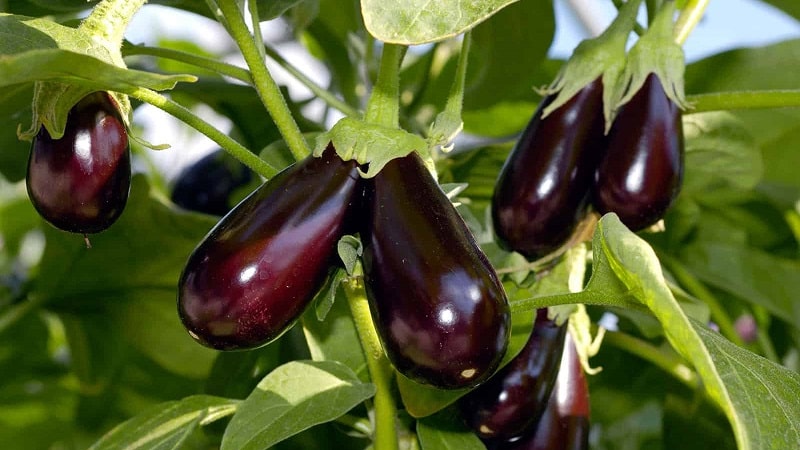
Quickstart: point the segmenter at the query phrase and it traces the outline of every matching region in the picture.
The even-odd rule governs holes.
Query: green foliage
[[[683,113],[686,168],[683,187],[660,232],[631,233],[612,214],[600,219],[591,246],[579,244],[561,260],[534,264],[497,246],[487,213],[498,174],[518,132],[524,128],[541,97],[531,88],[556,81],[572,88],[599,75],[594,61],[575,69],[582,59],[603,53],[612,76],[624,70],[621,45],[629,30],[612,33],[608,48],[584,44],[571,68],[546,58],[557,25],[551,1],[489,0],[474,2],[283,0],[257,2],[261,21],[284,17],[294,39],[329,70],[332,81],[322,89],[359,112],[378,76],[380,41],[430,45],[411,48],[400,70],[399,129],[366,125],[354,114],[329,131],[321,118],[307,116],[307,98],[294,98],[281,88],[287,107],[308,142],[317,142],[319,151],[332,139],[340,155],[371,163],[365,174],[374,175],[387,160],[413,151],[428,152],[430,123],[445,108],[460,52],[459,32],[472,30],[462,116],[465,131],[477,138],[447,154],[432,152],[440,183],[465,187],[452,198],[501,277],[512,306],[512,334],[504,365],[521,349],[530,334],[535,308],[551,305],[568,315],[576,302],[586,304],[590,320],[582,323],[581,354],[592,354],[588,340],[603,315],[614,314],[618,327],[588,362],[603,371],[588,377],[592,399],[592,448],[791,449],[800,447],[800,302],[795,300],[800,289],[800,107]],[[17,133],[43,117],[46,126],[63,127],[72,93],[88,90],[164,90],[183,109],[207,106],[233,122],[231,137],[279,170],[294,161],[256,86],[243,75],[238,82],[188,59],[125,55],[129,70],[115,63],[121,56],[96,43],[71,19],[96,3],[79,0],[9,0],[0,17],[0,131],[0,395],[0,441],[21,448],[263,449],[386,448],[378,404],[388,399],[395,404],[397,443],[422,450],[484,448],[476,436],[466,429],[452,404],[467,391],[443,391],[409,381],[385,363],[385,374],[375,368],[383,352],[372,345],[348,295],[348,283],[360,275],[360,243],[356,235],[340,240],[336,269],[296,327],[266,347],[244,352],[217,352],[198,345],[183,328],[175,306],[176,285],[189,254],[217,219],[181,210],[167,202],[152,167],[134,176],[127,209],[109,230],[89,237],[92,249],[78,236],[58,231],[40,219],[27,198],[24,182],[29,145]],[[730,91],[800,90],[797,75],[800,39],[757,48],[733,49],[686,66],[686,96]],[[196,42],[163,40],[159,45],[217,63],[220,57]],[[154,2],[216,19],[205,0],[161,0]],[[636,61],[648,61],[668,33],[663,23],[659,39],[639,48]],[[767,0],[793,18],[800,18],[796,0]],[[752,318],[757,328],[755,338],[736,332],[739,318]],[[143,163],[149,149],[135,154]],[[34,109],[34,84],[40,97]]]

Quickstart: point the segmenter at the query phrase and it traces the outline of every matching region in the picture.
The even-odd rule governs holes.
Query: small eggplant
[[[603,138],[602,82],[598,78],[574,95],[570,100],[543,119],[542,112],[554,99],[555,95],[548,96],[542,102],[512,150],[498,177],[492,201],[492,219],[498,243],[505,249],[518,252],[533,260],[550,253],[566,243],[587,211],[586,205],[595,170],[603,151]]]
[[[217,150],[205,156],[193,164],[185,168],[178,177],[172,191],[171,198],[174,203],[186,209],[221,216],[229,212],[233,205],[230,203],[233,192],[237,189],[246,186],[254,177],[252,171],[240,162],[221,150]]]
[[[614,122],[607,138],[607,151],[595,174],[593,204],[600,213],[615,212],[623,223],[634,232],[652,225],[662,218],[679,193],[682,181],[684,164],[684,141],[680,109],[666,95],[656,75],[650,74],[641,88],[621,109]]]
[[[42,217],[57,228],[71,232],[84,234],[101,232],[115,222],[121,214],[127,202],[131,180],[131,162],[128,137],[124,122],[114,101],[107,92],[94,92],[81,99],[69,112],[64,134],[60,139],[53,139],[43,126],[34,139],[28,163],[26,183],[29,196],[34,207]]]
[[[547,308],[539,309],[530,338],[519,354],[489,380],[460,399],[458,403],[462,416],[469,427],[482,439],[496,441],[507,441],[520,437],[528,431],[535,428],[544,411],[556,381],[565,341],[566,325],[558,326],[547,317]]]
[[[192,337],[202,344],[220,350],[250,349],[264,345],[278,337],[294,323],[323,284],[336,255],[336,244],[352,219],[351,207],[356,201],[359,176],[356,161],[342,161],[330,144],[321,157],[310,157],[291,166],[268,181],[229,212],[209,233],[190,256],[179,281],[178,303],[179,315]]]
[[[365,180],[365,219],[362,232],[365,285],[375,325],[389,359],[400,373],[415,381],[444,389],[472,387],[483,381],[496,369],[506,350],[510,329],[510,312],[505,292],[494,270],[464,222],[415,152],[405,157],[392,160],[373,178]]]

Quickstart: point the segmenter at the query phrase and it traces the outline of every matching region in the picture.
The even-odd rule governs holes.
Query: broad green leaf
[[[759,362],[746,366],[716,363],[725,361],[719,351],[730,351],[728,346],[707,346],[707,338],[701,336],[710,332],[698,331],[700,327],[684,314],[666,284],[657,258],[652,250],[644,241],[624,227],[615,214],[607,214],[599,222],[593,245],[595,270],[585,292],[589,296],[601,293],[609,297],[616,295],[636,299],[649,308],[661,323],[666,337],[675,350],[693,365],[703,382],[707,394],[727,416],[733,429],[740,450],[783,448],[775,445],[779,442],[800,443],[800,423],[794,419],[800,416],[800,395],[790,395],[781,401],[775,398],[781,394],[771,390],[774,384],[784,384],[783,391],[800,393],[800,376],[750,353],[747,359]],[[757,423],[752,419],[757,416],[774,418],[769,424]],[[618,279],[616,289],[611,278]]]
[[[465,131],[479,136],[496,137],[504,137],[512,135],[523,130],[533,115],[537,105],[532,101],[505,101],[496,104],[486,109],[466,110],[462,114]]]
[[[56,311],[80,313],[87,310],[104,310],[108,320],[113,320],[130,343],[177,373],[191,377],[206,376],[216,353],[194,342],[180,323],[175,304],[177,282],[188,255],[213,225],[214,219],[206,215],[183,212],[170,208],[149,196],[147,183],[142,175],[133,178],[129,201],[121,218],[106,231],[90,237],[93,248],[87,249],[80,235],[63,232],[46,225],[46,247],[32,296]]]
[[[432,416],[421,419],[417,422],[417,432],[420,444],[421,450],[485,450],[486,448],[477,435],[466,427],[463,422],[454,412],[447,410]]]
[[[271,20],[280,16],[290,8],[305,0],[270,0],[268,1],[262,0],[258,2],[258,7],[259,19],[262,21],[266,21]]]
[[[774,315],[795,326],[800,325],[800,302],[795,300],[800,288],[800,261],[777,257],[753,248],[718,242],[701,241],[691,245],[684,250],[681,258],[690,269],[694,273],[702,280],[745,301],[763,306]]]
[[[197,395],[159,405],[117,426],[92,446],[90,450],[133,450],[137,449],[158,450],[178,450],[186,439],[198,426],[207,424],[231,415],[236,411],[238,401],[217,397]]]
[[[554,35],[555,27],[552,1],[524,0],[510,5],[473,29],[465,90],[464,111],[472,111],[490,107],[504,101],[521,100],[531,102],[540,99],[533,91],[533,87]],[[521,114],[526,123],[533,110],[528,114]]]
[[[488,18],[507,5],[512,3],[516,0],[488,0],[477,2],[463,2],[455,0],[445,0],[434,2],[423,0],[410,0],[402,2],[389,2],[382,0],[361,0],[361,8],[367,30],[376,38],[384,42],[411,45],[437,41],[449,38],[468,30]]]
[[[375,394],[374,385],[367,383],[362,383],[352,371],[342,364],[332,361],[293,361],[279,367],[264,378],[253,392],[238,408],[224,434],[221,450],[260,450],[271,446],[310,427],[336,419],[357,405]]]
[[[752,189],[761,178],[763,168],[760,150],[755,144],[739,119],[727,112],[713,112],[686,116],[683,123],[686,146],[686,172],[681,194],[698,195],[705,191],[727,185],[742,189]]]
[[[303,315],[302,320],[303,329],[312,359],[316,361],[337,361],[348,367],[363,381],[369,381],[369,376],[365,356],[349,309],[348,302],[341,288],[337,288],[335,293],[336,297],[324,320],[320,320],[314,310],[310,309]]]

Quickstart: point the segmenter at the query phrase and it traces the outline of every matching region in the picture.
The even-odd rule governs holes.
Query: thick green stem
[[[755,109],[792,107],[800,107],[800,90],[764,90],[760,91],[748,91],[711,93],[687,96],[687,102],[692,105],[692,109],[688,110],[685,114],[722,110]]]
[[[263,42],[256,43],[245,24],[243,16],[236,3],[232,0],[223,0],[218,3],[219,8],[224,15],[231,35],[236,42],[250,70],[253,84],[258,94],[285,141],[290,151],[296,160],[302,159],[312,154],[303,135],[293,117],[279,88],[270,74],[261,55],[263,48]]]
[[[663,254],[659,254],[659,259],[666,267],[679,283],[691,294],[708,305],[711,315],[712,320],[718,325],[722,334],[732,342],[739,346],[744,346],[744,343],[736,331],[732,321],[727,313],[717,298],[713,295],[709,289],[689,272],[682,264],[672,257]]]
[[[104,0],[96,5],[88,17],[80,24],[80,29],[89,32],[94,38],[103,42],[103,44],[109,48],[118,50],[122,44],[123,37],[125,29],[135,13],[145,4],[147,0]]]
[[[679,44],[683,44],[701,19],[708,5],[710,0],[689,0],[686,5],[681,11],[674,28],[675,41]]]
[[[396,422],[397,410],[393,393],[392,384],[394,372],[384,352],[373,323],[361,278],[351,278],[343,283],[345,291],[361,344],[365,353],[371,380],[376,387],[376,394],[374,398],[375,418],[373,444],[374,450],[398,450],[398,439],[396,429]]]
[[[391,128],[399,128],[399,69],[407,47],[394,44],[384,44],[378,77],[369,99],[366,110],[365,119],[368,123],[378,124]]]
[[[139,87],[127,90],[123,93],[159,108],[179,119],[194,128],[214,141],[222,148],[257,173],[268,179],[279,171],[264,161],[237,142],[182,106],[151,90]]]
[[[636,22],[635,21],[633,30],[638,36],[642,36],[646,33],[646,29],[640,24]],[[626,3],[622,0],[612,0],[616,8],[619,10]]]
[[[700,381],[696,373],[688,366],[684,363],[683,359],[673,352],[665,348],[659,348],[647,342],[621,332],[607,331],[604,336],[603,342],[614,346],[639,357],[653,364],[668,373],[691,389],[697,389],[700,385]]]

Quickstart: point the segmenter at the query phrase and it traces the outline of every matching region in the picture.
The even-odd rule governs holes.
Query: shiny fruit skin
[[[684,160],[684,142],[680,109],[666,95],[657,77],[651,73],[637,93],[621,109],[612,126],[607,139],[607,152],[596,171],[593,204],[600,213],[615,212],[623,223],[634,232],[652,225],[662,218],[679,193],[683,175]]]
[[[512,150],[498,177],[492,201],[492,219],[498,243],[505,249],[518,252],[531,259],[537,259],[555,250],[568,241],[576,226],[586,214],[586,205],[595,170],[603,151],[602,82],[598,79],[585,87],[547,117],[542,119],[543,110],[553,101],[555,95],[548,96],[542,102]]]
[[[498,447],[498,450],[587,450],[589,446],[590,415],[589,390],[571,335],[568,334],[560,367],[554,390],[550,397],[544,414],[536,429],[517,441]]]
[[[28,164],[26,183],[29,196],[34,207],[42,217],[57,228],[70,232],[87,234],[100,232],[115,222],[121,214],[127,202],[131,180],[131,163],[128,137],[124,122],[116,105],[106,92],[94,92],[81,99],[69,112],[64,134],[61,139],[53,139],[43,126],[33,141]]]
[[[234,191],[248,184],[253,178],[253,173],[243,164],[229,156],[220,149],[205,156],[193,164],[185,168],[177,178],[171,194],[171,200],[177,205],[189,210],[222,216],[232,209],[229,201]]]
[[[486,382],[460,399],[458,405],[467,424],[481,439],[504,441],[518,438],[536,426],[544,411],[556,381],[566,335],[566,325],[558,326],[547,318],[547,309],[539,309],[531,335],[519,354]]]
[[[365,180],[365,217],[362,234],[365,285],[375,326],[388,357],[398,371],[412,380],[444,389],[471,387],[481,382],[495,370],[506,350],[510,329],[510,314],[505,292],[490,264],[462,219],[426,168],[418,155],[414,153],[391,161],[373,178]]]
[[[180,318],[191,335],[201,344],[220,350],[250,349],[264,345],[279,336],[293,324],[323,284],[336,254],[336,245],[352,215],[351,206],[355,202],[359,177],[355,161],[342,161],[330,145],[320,158],[310,157],[293,165],[266,182],[221,219],[190,256],[179,281],[178,304]]]

